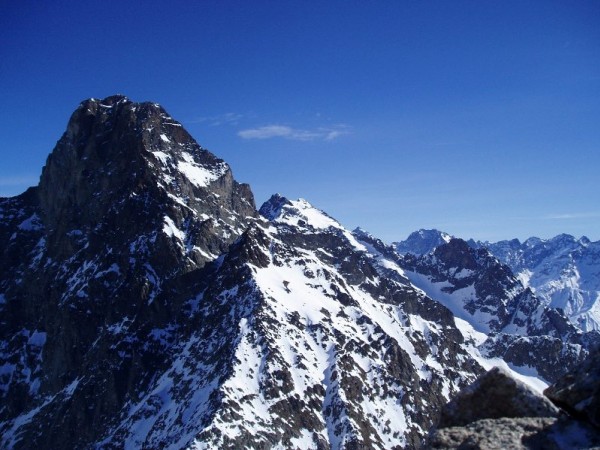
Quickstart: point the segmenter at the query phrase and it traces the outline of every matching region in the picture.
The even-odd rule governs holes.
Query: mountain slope
[[[390,267],[390,260],[395,262],[400,269],[399,275],[451,310],[456,318],[456,322],[465,337],[466,347],[477,360],[487,368],[490,360],[495,360],[494,364],[507,363],[522,376],[533,376],[547,383],[555,380],[565,373],[565,368],[580,362],[598,339],[597,333],[583,334],[569,322],[563,314],[547,305],[519,282],[508,266],[503,265],[484,248],[474,249],[465,241],[454,239],[437,247],[430,253],[419,256],[409,253],[403,256],[397,254],[392,246],[388,246],[361,231],[354,233],[362,242],[368,242],[378,253],[384,266]]]

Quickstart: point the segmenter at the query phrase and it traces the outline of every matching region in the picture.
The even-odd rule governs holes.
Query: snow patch
[[[185,239],[185,233],[177,227],[173,220],[168,216],[164,216],[163,221],[163,232],[167,235],[172,237],[176,237],[178,239],[183,242]]]
[[[211,168],[206,167],[199,164],[194,160],[193,156],[185,152],[182,155],[183,161],[179,161],[177,165],[178,170],[194,185],[198,187],[205,187],[221,177],[227,172],[229,168],[227,164],[223,162],[220,163]]]

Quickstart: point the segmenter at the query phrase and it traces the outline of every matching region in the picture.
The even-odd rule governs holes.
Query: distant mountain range
[[[292,200],[276,194],[257,210],[250,187],[235,180],[228,164],[204,149],[157,103],[136,103],[121,95],[85,101],[77,108],[43,169],[39,185],[16,197],[0,199],[0,447],[20,449],[127,448],[195,449],[210,448],[368,449],[421,448],[431,426],[437,422],[443,405],[484,371],[497,364],[535,388],[542,389],[580,363],[600,340],[594,315],[582,306],[596,303],[597,243],[569,240],[495,244],[467,242],[436,231],[418,232],[402,243],[387,245],[364,230],[350,231],[304,199]],[[564,274],[571,267],[583,299],[576,315],[566,305],[576,304],[533,282]]]
[[[592,242],[585,236],[578,239],[565,233],[550,239],[530,238],[522,243],[517,239],[501,241],[494,243],[468,240],[469,245],[474,248],[485,248],[502,263],[508,266],[523,285],[530,288],[541,299],[553,308],[562,310],[570,319],[572,323],[583,331],[600,330],[600,241]],[[395,249],[402,254],[424,255],[432,251],[438,246],[450,239],[449,234],[436,230],[420,230],[413,233],[404,241],[393,243]]]

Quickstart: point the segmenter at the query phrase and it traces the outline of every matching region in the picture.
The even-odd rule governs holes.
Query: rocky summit
[[[47,161],[38,184],[17,197],[0,199],[0,447],[20,449],[127,448],[201,449],[205,448],[422,449],[430,428],[440,420],[443,405],[492,366],[500,364],[513,376],[539,390],[564,375],[585,358],[597,337],[596,331],[583,332],[521,284],[510,269],[488,252],[447,236],[438,242],[427,233],[428,253],[400,252],[397,245],[387,245],[364,230],[350,231],[306,200],[274,195],[257,211],[250,186],[236,182],[229,165],[202,147],[157,103],[135,103],[122,95],[81,102]]]

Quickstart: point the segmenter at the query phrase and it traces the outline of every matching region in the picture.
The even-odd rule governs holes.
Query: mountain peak
[[[154,220],[164,221],[168,230],[184,230],[184,221],[192,216],[200,220],[213,217],[229,236],[239,235],[238,222],[248,216],[255,216],[254,199],[248,186],[236,183],[228,164],[200,146],[188,132],[157,103],[136,103],[121,95],[114,95],[101,100],[91,99],[83,101],[71,116],[67,129],[48,158],[42,173],[38,190],[39,203],[45,224],[57,239],[73,230],[93,230],[107,221],[117,223],[132,219],[151,227]],[[172,235],[184,236],[182,231]]]
[[[120,103],[131,103],[130,99],[124,95],[120,94],[116,94],[107,97],[101,100],[99,99],[91,98],[81,103],[90,102],[96,102],[103,106],[113,106]]]
[[[402,254],[411,253],[417,255],[427,254],[440,245],[450,242],[452,237],[447,233],[434,229],[421,229],[412,233],[411,233],[405,241],[397,242],[392,244],[399,253]]]
[[[283,196],[278,193],[274,194],[265,202],[263,204],[259,210],[259,212],[262,216],[271,221],[275,220],[279,215],[282,209],[286,205],[290,205],[291,203],[287,198]]]
[[[338,222],[323,211],[315,207],[305,199],[301,198],[292,201],[276,193],[260,208],[259,212],[270,221],[274,221],[292,226],[303,228],[308,228],[314,230],[320,229],[321,230],[332,228],[345,230]]]

